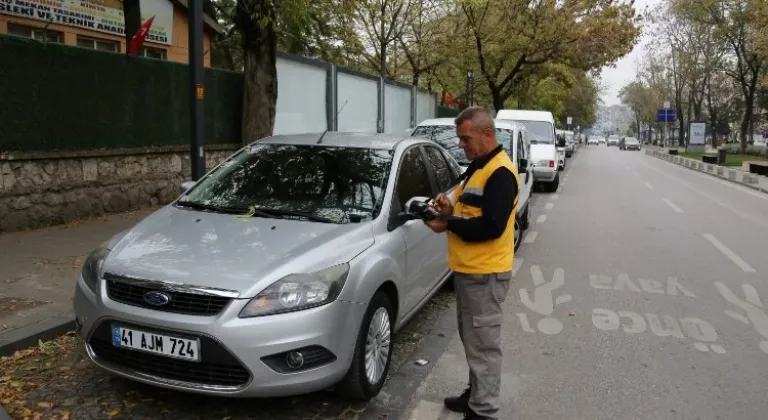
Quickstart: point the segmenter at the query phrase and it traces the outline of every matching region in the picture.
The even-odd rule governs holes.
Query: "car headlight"
[[[333,302],[339,295],[347,278],[349,271],[349,264],[344,263],[311,273],[291,274],[275,282],[249,301],[238,315],[242,318],[262,316],[304,310],[324,305]]]
[[[99,280],[103,263],[110,251],[107,247],[108,242],[104,242],[101,246],[91,253],[87,258],[83,266],[81,273],[85,283],[90,290],[95,293],[98,293],[99,289]]]

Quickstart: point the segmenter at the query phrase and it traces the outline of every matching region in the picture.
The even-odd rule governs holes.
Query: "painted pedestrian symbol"
[[[540,332],[549,335],[554,335],[560,333],[563,328],[563,323],[559,320],[551,316],[553,314],[555,306],[569,301],[573,298],[568,294],[559,295],[555,299],[553,292],[564,285],[564,270],[559,268],[555,269],[554,274],[551,281],[547,282],[539,266],[533,265],[530,269],[532,278],[535,288],[533,292],[533,299],[531,299],[527,289],[523,288],[519,289],[519,293],[522,303],[530,310],[545,317],[537,321],[537,327]],[[526,313],[517,313],[524,331],[529,332],[535,332],[530,326]]]
[[[746,284],[742,284],[742,289],[744,293],[744,301],[738,297],[724,284],[720,282],[714,282],[715,286],[726,301],[742,309],[746,315],[729,310],[724,310],[727,315],[747,325],[751,324],[764,339],[759,343],[759,347],[764,353],[768,354],[768,316],[762,306],[759,295],[753,286]]]

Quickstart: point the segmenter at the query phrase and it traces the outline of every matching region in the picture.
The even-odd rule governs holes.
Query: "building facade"
[[[46,42],[54,42],[84,48],[120,53],[126,53],[127,46],[124,33],[123,0],[0,0],[0,34],[5,34],[31,38]],[[187,63],[189,51],[188,34],[188,0],[140,0],[142,22],[146,22],[150,17],[154,18],[149,34],[138,54],[145,57],[182,63]],[[210,66],[211,58],[210,50],[212,38],[222,32],[222,28],[210,16],[204,15],[204,66]]]

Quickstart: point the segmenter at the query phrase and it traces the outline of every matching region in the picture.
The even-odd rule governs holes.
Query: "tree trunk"
[[[504,106],[505,98],[502,97],[500,89],[492,89],[491,92],[493,103],[494,109],[497,114],[500,110],[504,109]]]
[[[262,4],[258,6],[239,7],[236,22],[240,27],[243,45],[244,65],[244,83],[242,129],[242,143],[246,144],[272,135],[276,116],[277,86],[276,53],[277,39],[274,27],[274,12],[266,5]],[[243,10],[253,10],[258,8],[267,12],[261,12],[267,15],[269,23],[262,26],[254,16],[250,16]]]

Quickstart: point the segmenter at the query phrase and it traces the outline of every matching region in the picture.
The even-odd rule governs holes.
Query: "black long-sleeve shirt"
[[[493,172],[488,179],[483,189],[482,201],[481,205],[482,216],[473,218],[447,217],[447,229],[457,235],[465,242],[480,242],[499,238],[505,230],[514,206],[514,202],[518,192],[518,184],[513,174],[508,168],[500,167]],[[492,158],[503,150],[500,146],[485,157],[473,161],[462,178],[469,179],[477,169],[481,168]]]

